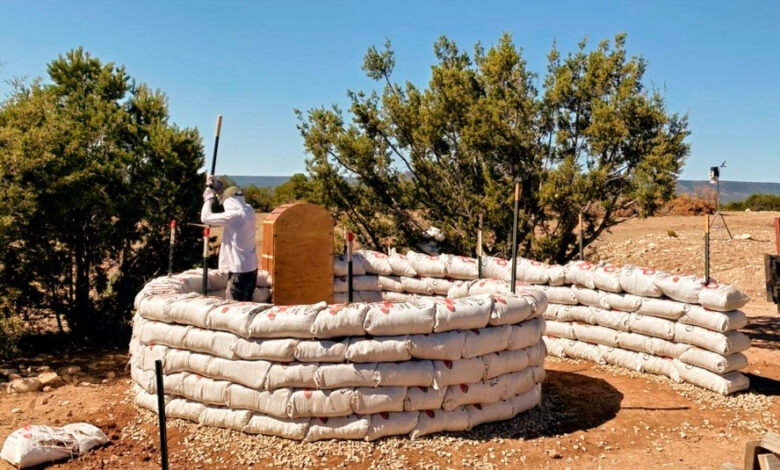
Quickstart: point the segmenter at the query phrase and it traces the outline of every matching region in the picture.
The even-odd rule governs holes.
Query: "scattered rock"
[[[50,371],[46,371],[38,375],[38,379],[43,386],[48,386],[54,388],[63,385],[64,383],[61,377],[55,372]]]
[[[18,373],[11,373],[13,374],[9,374],[8,377],[9,381],[12,381],[17,380],[23,378],[21,377],[23,376]]]
[[[22,393],[32,392],[40,390],[41,386],[40,381],[36,378],[21,378],[13,380],[9,383],[9,389],[11,392]]]
[[[12,414],[19,414],[23,412],[24,411],[20,408],[13,408],[11,411]]]
[[[13,374],[17,374],[20,372],[16,369],[10,368],[6,368],[4,369],[0,369],[0,375],[7,377],[8,377]]]
[[[106,374],[106,378],[108,379],[112,379],[116,377],[116,373],[112,371]]]
[[[68,366],[59,370],[60,375],[67,376],[74,375],[80,372],[81,371],[81,367],[77,366]]]

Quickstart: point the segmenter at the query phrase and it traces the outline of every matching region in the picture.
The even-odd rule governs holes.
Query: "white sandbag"
[[[179,295],[183,295],[183,289],[179,289],[176,287],[151,287],[148,285],[138,292],[134,298],[133,308],[138,312],[141,308],[143,303],[147,300],[153,298],[159,299],[165,296],[169,297]],[[152,311],[157,311],[159,315],[149,314],[149,315],[157,317],[154,319],[162,320],[164,313],[155,308],[149,310]],[[193,294],[185,294],[189,296]]]
[[[573,326],[574,336],[581,341],[614,347],[618,346],[618,332],[612,329],[594,325],[587,325],[576,323]]]
[[[493,299],[487,295],[482,295],[463,298],[456,300],[449,298],[435,301],[435,315],[434,330],[436,333],[459,329],[467,329],[482,328],[487,324],[493,310]]]
[[[749,302],[750,298],[733,286],[729,285],[721,285],[714,281],[710,281],[702,290],[699,295],[698,303],[709,309],[724,312],[740,309]]]
[[[141,387],[136,384],[133,385],[134,393],[134,403],[140,408],[156,412],[158,411],[158,398],[156,394],[148,393]],[[164,401],[165,407],[173,399],[171,395],[164,395]]]
[[[343,364],[322,364],[317,370],[314,377],[316,388],[321,389],[328,389],[348,387],[372,387],[377,386],[378,382],[376,371],[377,363],[361,363],[357,364],[345,363]]]
[[[348,278],[341,276],[335,276],[333,283],[333,292],[339,294],[348,292]]]
[[[428,360],[414,360],[398,363],[377,363],[375,375],[378,386],[400,386],[411,387],[416,386],[429,387],[433,385],[434,369],[433,362]]]
[[[434,388],[430,387],[409,387],[404,398],[404,410],[419,410],[440,409],[442,405],[448,387],[439,388]]]
[[[453,283],[448,292],[447,295],[448,298],[457,298],[468,297],[469,293],[470,286],[479,281],[468,281],[458,280]]]
[[[534,345],[525,349],[526,353],[528,357],[528,366],[543,366],[545,358],[547,353],[544,341],[541,340]]]
[[[650,337],[638,333],[620,332],[618,334],[618,345],[620,348],[637,352],[654,353],[649,343]]]
[[[628,312],[630,313],[639,310],[643,302],[643,298],[632,294],[624,293],[623,294],[617,293],[605,292],[602,298],[602,308],[609,310],[618,310]]]
[[[399,276],[387,275],[379,275],[377,281],[380,291],[386,291],[399,293],[403,293],[403,286],[401,282],[401,278]]]
[[[367,435],[370,424],[370,416],[365,416],[351,415],[351,416],[332,418],[315,418],[311,419],[310,425],[304,441],[310,442],[327,439],[364,439]]]
[[[224,298],[204,297],[199,296],[178,300],[172,303],[168,311],[167,318],[163,321],[188,325],[204,328],[208,328],[207,317],[209,312],[214,309],[218,308],[227,303]]]
[[[170,324],[153,321],[146,321],[141,330],[139,339],[143,344],[152,345],[162,344],[174,348],[183,348],[186,336],[192,327],[187,326]]]
[[[551,304],[578,305],[578,300],[572,288],[568,286],[561,286],[557,287],[552,286],[548,287],[542,287],[542,290]]]
[[[746,376],[739,372],[729,372],[725,374],[717,374],[701,368],[675,360],[675,366],[680,377],[683,381],[726,395],[740,391],[745,390],[749,387],[749,380]]]
[[[485,365],[485,373],[483,379],[489,379],[510,373],[519,371],[526,368],[529,362],[528,352],[524,349],[513,351],[503,351],[486,355],[482,357]]]
[[[629,331],[629,324],[630,314],[626,312],[611,310],[606,310],[598,308],[591,308],[592,317],[597,325],[620,331]]]
[[[534,308],[533,298],[529,296],[507,294],[509,295],[493,294],[492,310],[490,316],[489,323],[494,326],[519,323],[535,315]]]
[[[147,392],[150,393],[154,393],[156,388],[155,375],[154,371],[145,371],[137,367],[131,367],[131,377],[132,381]]]
[[[685,276],[677,275],[667,275],[656,279],[656,284],[663,294],[670,298],[680,302],[695,304],[699,302],[699,295],[706,281],[705,279],[692,275]]]
[[[75,457],[88,451],[94,447],[107,443],[108,439],[102,431],[95,426],[85,423],[78,423],[61,427],[55,427],[36,425],[27,425],[11,433],[5,440],[0,456],[18,468],[28,468],[46,463]]]
[[[383,301],[383,297],[382,292],[378,291],[354,291],[354,300],[357,302],[363,302],[367,303],[374,302],[379,302]]]
[[[348,276],[348,263],[346,255],[339,255],[334,258],[334,276]],[[353,276],[357,276],[366,274],[363,264],[353,258]]]
[[[235,384],[230,384],[226,390],[226,404],[229,408],[238,409],[244,409],[258,412],[280,418],[287,418],[288,414],[287,407],[293,391],[289,388],[282,388],[271,391],[261,391],[255,390]]]
[[[407,336],[385,336],[373,338],[353,338],[346,351],[346,359],[351,362],[361,363],[370,362],[387,362],[406,361],[411,359],[410,344]]]
[[[429,278],[428,281],[428,285],[432,294],[440,296],[446,296],[453,284],[453,282],[447,279],[443,279]]]
[[[553,337],[543,336],[542,340],[544,344],[546,350],[548,354],[557,357],[565,357],[565,353],[563,349],[563,345],[564,339]]]
[[[428,277],[443,278],[447,276],[447,263],[448,257],[445,255],[427,255],[410,251],[406,255],[412,267],[420,277]]]
[[[454,361],[433,361],[433,388],[442,389],[454,384],[471,383],[475,383],[481,380],[485,372],[485,366],[484,361],[478,357],[477,358],[465,359]]]
[[[594,314],[594,310],[590,307],[582,305],[575,305],[573,306],[565,306],[557,310],[556,321],[563,322],[580,322],[590,324],[596,324],[596,320]]]
[[[228,277],[229,273],[226,271],[217,270],[213,269],[209,269],[207,273],[207,290],[214,290],[225,289],[228,281]],[[203,270],[200,268],[193,269],[182,272],[181,274],[186,275],[195,279],[199,282],[196,291],[200,292],[202,288]]]
[[[724,332],[738,330],[747,325],[747,316],[741,310],[735,310],[727,312],[721,312],[713,311],[697,305],[691,305],[689,309],[680,317],[679,322],[696,326],[719,332]]]
[[[292,363],[285,363],[273,364],[269,370],[265,388],[271,390],[288,387],[297,388],[315,388],[315,374],[319,366],[319,363],[304,363],[294,362]]]
[[[302,362],[334,362],[332,363],[344,362],[350,341],[349,337],[340,341],[322,340],[303,340],[299,342],[295,350],[294,355],[296,360]]]
[[[594,289],[595,285],[593,280],[593,276],[596,266],[586,261],[572,261],[566,265],[565,274],[565,280],[566,284],[579,285],[590,289]]]
[[[543,317],[545,320],[556,321],[559,310],[563,309],[566,306],[558,304],[550,304],[543,314]]]
[[[639,355],[641,362],[642,371],[647,373],[669,377],[676,382],[680,381],[679,375],[672,359],[670,358],[664,358],[645,353],[640,353]]]
[[[532,366],[517,372],[511,373],[504,376],[505,380],[505,387],[500,399],[508,399],[512,397],[525,392],[533,388],[536,382],[535,378],[543,373],[543,368]]]
[[[577,298],[579,304],[592,307],[601,308],[604,302],[604,292],[573,285],[572,287],[572,291]]]
[[[465,336],[463,332],[459,331],[449,331],[449,332],[409,336],[409,350],[412,357],[419,359],[446,360],[455,360],[460,359],[465,341]]]
[[[567,322],[549,321],[548,319],[545,323],[545,334],[547,337],[562,338],[575,338],[573,330],[573,324]]]
[[[462,406],[477,403],[485,403],[485,404],[498,402],[505,393],[507,385],[507,376],[501,376],[473,383],[465,383],[449,386],[445,395],[442,405],[442,409],[449,411]]]
[[[199,424],[206,426],[212,426],[241,431],[245,428],[252,416],[252,412],[245,410],[234,410],[226,408],[220,408],[206,407],[199,417]]]
[[[285,337],[304,338],[311,338],[312,325],[318,313],[327,307],[324,301],[316,304],[291,306],[276,306],[255,315],[250,324],[249,330],[251,337],[262,338],[281,338]]]
[[[402,412],[404,409],[404,400],[406,396],[406,387],[380,387],[374,388],[363,387],[355,389],[352,398],[352,408],[355,413],[363,415],[368,414],[394,412]]]
[[[155,361],[159,360],[163,361],[163,367],[165,371],[166,356],[171,349],[163,345],[142,345],[139,349],[138,353],[134,354],[131,358],[131,364],[134,366],[146,371],[155,371]]]
[[[526,348],[538,343],[545,330],[545,321],[540,317],[539,317],[511,326],[511,332],[507,349],[512,351]]]
[[[396,302],[409,302],[417,300],[418,298],[416,294],[403,293],[388,291],[381,291],[381,301]]]
[[[402,286],[403,292],[424,295],[428,296],[433,294],[433,291],[430,285],[431,278],[419,278],[401,277],[400,280]]]
[[[348,294],[345,292],[334,292],[333,294],[333,298],[334,304],[346,304],[348,301]],[[353,301],[355,300],[353,296]]]
[[[328,338],[344,336],[363,336],[365,332],[363,325],[365,314],[368,309],[367,305],[357,304],[338,304],[334,305],[330,305],[318,312],[311,328],[311,333],[313,337],[320,338]]]
[[[380,252],[367,250],[357,250],[353,256],[353,261],[359,261],[362,265],[365,272],[371,274],[391,275],[393,269],[388,261],[388,255]]]
[[[675,342],[693,345],[725,356],[744,351],[750,347],[751,342],[749,337],[742,333],[737,331],[733,331],[722,333],[708,330],[700,327],[677,323],[675,326]]]
[[[265,288],[270,288],[272,285],[272,280],[269,272],[260,268],[258,271],[256,283],[256,287]]]
[[[387,259],[389,265],[390,265],[393,275],[407,277],[416,277],[418,274],[409,261],[408,257],[406,255],[398,254],[393,249]]]
[[[503,400],[495,403],[485,404],[476,403],[465,408],[469,416],[469,429],[487,422],[493,422],[505,420],[514,416],[514,409],[512,401],[508,400]]]
[[[562,339],[560,345],[564,355],[572,358],[588,360],[597,363],[606,363],[602,356],[602,352],[599,345],[591,344],[576,340]]]
[[[294,354],[300,340],[288,338],[278,339],[248,339],[238,338],[234,345],[234,350],[236,357],[248,360],[266,360],[278,362],[291,362],[295,359]]]
[[[671,358],[678,358],[686,351],[692,347],[690,345],[682,343],[678,343],[654,337],[648,337],[646,344],[650,350],[648,352],[657,356]]]
[[[352,414],[352,404],[353,390],[348,388],[342,388],[333,390],[294,390],[287,404],[287,413],[289,418],[294,419],[304,417],[326,417],[347,416]]]
[[[691,305],[667,299],[649,298],[645,298],[636,313],[640,315],[647,315],[676,321],[692,307]]]
[[[382,290],[380,286],[379,280],[379,276],[375,274],[365,274],[367,275],[355,276],[353,278],[353,291],[378,291]],[[345,289],[344,292],[348,292]]]
[[[245,427],[244,426],[243,432],[251,434],[271,435],[291,439],[303,440],[309,428],[310,418],[303,418],[294,420],[284,419],[280,419],[260,414],[253,414]]]
[[[508,260],[501,258],[486,256],[483,259],[483,277],[497,279],[506,281],[510,279],[511,271],[511,264]]]
[[[203,375],[208,376],[208,371],[212,360],[217,359],[212,356],[207,354],[194,353],[190,353],[187,359],[187,370],[195,374]]]
[[[663,294],[659,287],[655,284],[656,280],[665,277],[665,273],[659,272],[652,268],[627,265],[622,267],[620,274],[620,283],[623,290],[632,294],[644,297],[661,297]]]
[[[382,303],[369,305],[365,317],[363,326],[366,333],[376,336],[392,336],[402,334],[423,334],[432,332],[434,323],[434,315],[435,307],[433,302],[420,300],[419,301],[398,303]]]
[[[253,293],[252,301],[255,303],[270,303],[271,299],[271,289],[267,287],[256,287]]]
[[[365,438],[368,442],[387,436],[393,436],[407,434],[416,426],[419,413],[411,411],[407,412],[390,413],[384,412],[371,415],[369,428]]]
[[[181,398],[174,398],[166,406],[166,417],[170,419],[184,419],[195,422],[198,422],[201,414],[206,409],[206,405],[193,401]]]
[[[239,338],[235,335],[231,333],[219,331],[215,331],[191,327],[188,331],[184,338],[182,349],[187,349],[193,351],[200,352],[228,359],[235,359],[236,355],[234,349]]]
[[[259,304],[252,302],[234,302],[219,306],[209,311],[206,318],[207,329],[226,331],[233,333],[241,337],[249,337],[249,327],[256,314],[260,314],[274,306],[270,304]]]
[[[516,265],[516,279],[531,284],[548,284],[550,280],[548,272],[548,266],[542,262],[518,257]]]
[[[267,375],[272,363],[268,361],[260,361],[228,360],[216,357],[209,361],[206,375],[212,378],[226,380],[255,389],[262,389],[266,382]]]
[[[523,298],[532,305],[533,316],[541,316],[549,305],[547,297],[541,290],[532,288],[532,286],[518,286],[516,290],[516,295]]]
[[[620,268],[608,263],[598,265],[592,273],[592,277],[595,288],[604,291],[616,293],[619,293],[623,291],[620,282]]]
[[[671,340],[675,337],[675,322],[656,317],[631,313],[629,320],[629,327],[630,331],[664,339]]]
[[[744,369],[748,367],[748,359],[743,353],[735,353],[724,357],[722,355],[696,347],[692,347],[680,355],[679,360],[682,362],[700,367],[716,373],[723,374],[730,372]]]
[[[565,283],[565,274],[566,272],[565,267],[557,264],[552,264],[547,267],[548,275],[550,279],[548,285],[551,286],[563,286]]]
[[[541,401],[541,384],[537,384],[530,390],[509,399],[508,401],[512,402],[513,408],[513,414],[516,415],[537,406]]]
[[[621,348],[602,345],[599,345],[602,359],[611,364],[640,372],[642,371],[642,360],[639,353],[622,349]]]
[[[453,256],[449,258],[446,266],[447,270],[447,277],[452,279],[469,280],[477,279],[478,275],[478,263],[476,259],[462,256]]]
[[[181,281],[185,292],[201,292],[202,288],[202,275],[199,273],[195,273],[192,272],[188,273],[180,273],[170,276],[174,279]]]
[[[187,399],[206,404],[221,405],[225,404],[225,396],[227,388],[231,383],[223,380],[215,380],[207,378],[199,374],[183,373],[183,378],[181,385],[180,395]],[[173,376],[166,377],[169,382]]]
[[[471,358],[507,349],[512,331],[511,325],[505,325],[464,331],[465,339],[462,355],[463,358]]]
[[[457,408],[451,411],[441,410],[426,410],[419,413],[418,422],[410,434],[411,438],[415,439],[424,435],[445,431],[462,431],[468,429],[469,423],[469,416],[464,408]]]

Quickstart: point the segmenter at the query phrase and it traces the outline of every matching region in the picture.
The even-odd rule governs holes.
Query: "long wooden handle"
[[[217,116],[216,132],[214,136],[219,137],[221,133],[222,118],[222,116],[221,114]]]

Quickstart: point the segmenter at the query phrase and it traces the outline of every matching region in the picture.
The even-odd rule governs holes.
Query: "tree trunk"
[[[91,305],[89,296],[90,294],[90,280],[89,276],[90,268],[90,264],[83,239],[79,238],[76,243],[75,250],[75,298],[69,321],[72,331],[78,336],[84,337],[86,334],[86,322],[90,317]]]

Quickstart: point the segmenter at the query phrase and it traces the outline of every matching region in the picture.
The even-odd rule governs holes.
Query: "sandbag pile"
[[[167,416],[257,434],[266,434],[310,441],[333,438],[374,440],[389,435],[409,434],[412,438],[435,432],[464,430],[485,422],[508,419],[538,404],[544,372],[544,324],[545,296],[538,291],[512,295],[482,295],[453,299],[416,298],[412,301],[325,305],[278,306],[205,297],[178,289],[138,296],[131,343],[131,373],[136,389],[136,404],[154,411],[157,407],[154,361],[162,360]],[[169,278],[165,278],[151,288],[168,287]]]
[[[536,290],[544,292],[550,304],[544,315],[547,322],[547,332],[544,340],[551,355],[584,359],[626,367],[633,370],[662,375],[724,394],[746,389],[749,385],[747,377],[738,371],[747,367],[747,360],[742,352],[751,346],[749,338],[736,330],[746,325],[747,317],[739,310],[750,299],[736,288],[692,276],[672,275],[649,268],[633,266],[619,267],[604,263],[572,262],[565,266],[544,264],[533,260],[518,259],[516,277],[522,291]],[[429,256],[411,252],[405,255],[359,251],[355,253],[353,286],[356,299],[402,298],[446,295],[451,298],[488,294],[510,293],[511,261],[485,256],[482,261],[483,279],[477,280],[477,259],[450,255]],[[346,289],[346,278],[336,277],[333,290],[342,298]],[[345,261],[337,258],[334,266],[337,275],[346,274]]]
[[[160,295],[171,295],[185,293],[201,293],[203,276],[202,269],[192,269],[170,276],[165,276],[156,278],[147,283],[135,297],[134,308],[138,309],[141,302],[148,297]],[[208,269],[208,295],[225,299],[225,291],[229,274],[225,271]],[[253,302],[268,302],[271,298],[271,278],[267,271],[259,269],[253,298]]]

